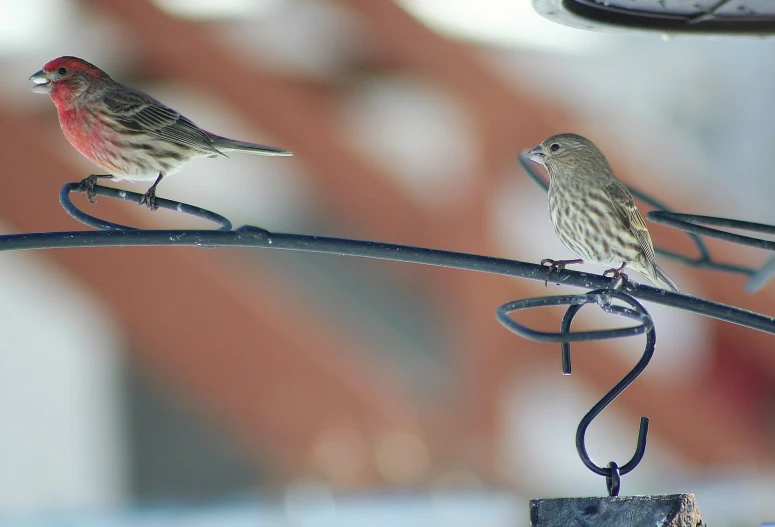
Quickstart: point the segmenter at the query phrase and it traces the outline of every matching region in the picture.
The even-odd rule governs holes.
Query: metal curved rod
[[[67,183],[61,188],[59,198],[60,204],[70,216],[88,226],[103,230],[137,231],[137,228],[114,223],[98,218],[79,209],[70,199],[70,192],[85,193],[78,183]],[[198,207],[162,198],[157,198],[158,207],[176,211],[216,223],[220,226],[217,230],[222,231],[229,231],[233,228],[231,222],[226,218],[214,212]],[[142,197],[140,193],[96,185],[94,188],[95,194],[112,198],[135,202],[139,204]]]
[[[75,192],[82,193],[78,183],[67,183],[60,190],[59,197],[59,201],[61,205],[68,214],[75,219],[88,226],[103,230],[134,231],[139,230],[135,228],[107,221],[88,214],[82,211],[71,202],[70,193]],[[95,194],[101,194],[102,187],[95,186]]]
[[[768,234],[775,234],[775,226],[752,222],[716,217],[660,211],[653,211],[648,214],[649,220],[688,232],[767,250],[775,250],[775,242],[758,238],[731,233],[725,231],[704,226],[706,225],[743,230]],[[746,283],[746,290],[752,293],[757,291],[775,275],[775,256],[757,270],[751,268],[746,274],[750,275]]]
[[[705,224],[769,234],[775,234],[775,226],[753,222],[710,216],[679,213],[667,211],[652,211],[647,214],[650,220],[689,232],[764,249],[769,250],[775,250],[775,242],[726,232],[721,230],[705,227],[698,224]]]
[[[226,246],[298,251],[380,259],[436,266],[529,279],[544,282],[547,268],[538,264],[480,255],[380,242],[267,231],[256,226],[245,226],[232,230],[207,230],[197,229],[116,231],[112,230],[92,231],[88,230],[28,233],[0,235],[0,251],[96,247],[141,246],[179,246],[202,247]],[[775,334],[775,317],[710,300],[670,292],[630,281],[623,285],[623,291],[634,297],[765,332]],[[569,270],[562,270],[553,274],[553,279],[566,285],[588,289],[610,288],[613,280],[599,275]],[[110,197],[121,197],[100,193]]]
[[[653,325],[651,317],[630,309],[619,306],[602,307],[608,304],[611,293],[622,294],[610,289],[599,289],[592,293],[530,298],[509,302],[499,307],[496,312],[496,318],[505,327],[517,335],[539,342],[560,342],[564,344],[572,342],[620,338],[641,334],[649,330]],[[555,332],[547,332],[535,330],[517,322],[508,315],[513,312],[531,308],[562,305],[569,305],[578,308],[589,303],[596,303],[608,312],[640,321],[638,325],[632,327],[574,332],[565,331]]]
[[[582,419],[577,429],[576,440],[576,446],[579,456],[586,467],[597,474],[612,478],[612,466],[601,467],[594,463],[588,454],[585,443],[586,430],[595,418],[623,392],[645,369],[653,356],[656,340],[655,331],[653,324],[646,332],[646,343],[643,355],[634,368],[601,399]],[[619,474],[624,475],[633,470],[641,461],[645,453],[649,419],[641,416],[636,450],[632,458],[619,468]],[[641,315],[650,318],[650,316],[643,306],[632,297],[619,291],[613,291],[597,290],[587,294],[594,295],[606,293],[628,304]],[[577,304],[569,307],[562,324],[562,332],[569,332],[573,320],[583,304]],[[570,358],[570,343],[562,343],[563,351]],[[607,311],[620,306],[609,305],[609,307],[601,306]]]

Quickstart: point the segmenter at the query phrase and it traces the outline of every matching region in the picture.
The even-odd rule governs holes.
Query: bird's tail
[[[213,146],[220,151],[240,151],[257,155],[274,156],[293,156],[292,152],[290,151],[274,147],[235,140],[219,136],[213,134],[211,137]]]
[[[653,285],[665,289],[678,293],[681,293],[678,287],[658,265],[654,262],[650,262],[648,276]]]

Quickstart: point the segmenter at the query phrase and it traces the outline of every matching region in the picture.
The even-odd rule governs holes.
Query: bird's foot
[[[112,179],[113,175],[102,175],[92,174],[82,180],[81,181],[77,189],[78,192],[85,192],[88,200],[92,204],[96,203],[95,199],[96,195],[96,189],[98,179],[104,179],[102,178]]]
[[[156,194],[156,188],[162,179],[164,175],[160,173],[154,183],[142,197],[139,203],[140,206],[145,205],[147,206],[149,210],[154,211],[159,208],[157,201]]]
[[[155,191],[155,187],[151,187],[141,198],[139,204],[141,206],[146,205],[150,211],[154,211],[159,208]]]
[[[620,288],[622,286],[628,281],[628,275],[624,273],[624,269],[626,266],[626,262],[623,262],[621,266],[617,268],[607,269],[609,270],[604,271],[603,276],[606,277],[610,276],[613,279],[617,281],[614,284],[614,289]]]
[[[541,265],[550,267],[545,279],[545,288],[548,284],[548,280],[555,271],[562,271],[567,265],[576,264],[582,264],[585,262],[581,259],[565,260],[541,259]]]

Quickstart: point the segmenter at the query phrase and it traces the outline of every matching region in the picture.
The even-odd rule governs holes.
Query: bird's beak
[[[541,145],[539,144],[527,153],[527,157],[531,160],[539,164],[544,165],[545,154],[543,149]]]
[[[35,83],[35,86],[30,89],[36,93],[47,94],[51,92],[52,85],[50,80],[46,72],[42,70],[38,71],[28,78]]]

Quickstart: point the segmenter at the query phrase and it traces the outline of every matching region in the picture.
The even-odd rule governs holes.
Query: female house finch
[[[32,91],[49,94],[57,109],[61,128],[66,138],[77,151],[109,174],[104,176],[91,175],[82,182],[91,202],[97,176],[116,180],[155,181],[140,201],[152,210],[157,209],[155,190],[162,178],[176,172],[193,158],[226,156],[224,152],[239,151],[260,155],[291,156],[291,151],[221,137],[204,130],[182,115],[141,91],[117,83],[107,74],[95,66],[79,58],[64,56],[51,61],[29,78],[38,85]]]
[[[528,152],[529,158],[545,167],[550,177],[549,195],[549,212],[556,233],[565,246],[582,259],[570,261],[543,261],[551,263],[553,268],[563,268],[565,264],[587,262],[614,267],[605,272],[621,276],[625,265],[644,275],[656,286],[676,292],[681,292],[675,284],[656,263],[652,242],[645,223],[635,204],[632,196],[625,186],[617,179],[603,154],[592,142],[581,136],[573,134],[561,134],[550,137]]]

